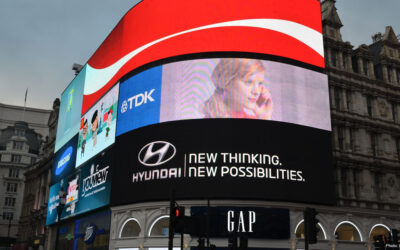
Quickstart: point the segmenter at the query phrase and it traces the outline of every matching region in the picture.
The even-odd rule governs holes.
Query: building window
[[[370,135],[370,139],[371,145],[372,155],[375,156],[376,156],[377,152],[377,134],[373,132],[371,132]]]
[[[353,56],[352,59],[352,67],[354,72],[356,73],[360,72],[358,70],[358,58],[355,56]]]
[[[367,104],[367,108],[368,116],[371,117],[372,117],[372,105],[373,97],[371,96],[367,96],[366,99]]]
[[[18,150],[22,150],[23,148],[24,142],[18,141],[14,141],[13,144],[13,149]]]
[[[35,157],[31,157],[31,164],[34,164],[36,162],[36,158]]]
[[[400,82],[400,69],[398,69],[397,71],[396,69],[397,81],[399,84]]]
[[[6,197],[5,199],[5,203],[4,205],[9,207],[13,207],[15,206],[15,202],[16,198],[10,197]]]
[[[340,106],[341,101],[340,92],[340,88],[336,87],[334,87],[334,100],[336,109],[339,110],[341,109],[341,104]]]
[[[344,150],[345,139],[344,132],[344,127],[340,127],[339,125],[338,130],[338,147],[340,150]]]
[[[347,54],[345,53],[343,53],[342,60],[344,70],[345,69],[347,68]]]
[[[394,122],[397,123],[398,119],[397,112],[397,104],[393,102],[392,103],[392,117]]]
[[[14,178],[18,178],[19,176],[19,169],[14,168],[10,168],[9,171],[9,177]]]
[[[20,136],[24,136],[25,135],[25,131],[20,129],[16,129],[15,131],[15,135]]]
[[[16,183],[7,183],[7,192],[13,192],[13,193],[17,192],[17,188],[18,184]]]
[[[21,161],[21,155],[12,155],[11,160],[11,162],[16,163],[20,163]]]
[[[346,100],[347,110],[349,111],[351,110],[352,96],[352,92],[350,90],[346,90]]]
[[[391,76],[392,72],[392,69],[389,65],[387,68],[388,81],[391,82],[392,82],[392,74]]]
[[[364,59],[363,62],[363,71],[364,75],[368,76],[369,75],[368,72],[368,60]]]
[[[3,212],[3,218],[2,216],[3,220],[12,220],[13,218],[13,212]]]
[[[350,148],[353,152],[354,150],[354,146],[355,142],[354,144],[355,134],[355,129],[351,128],[350,129],[349,133],[350,139],[349,137],[350,141]]]
[[[347,169],[343,168],[341,170],[341,189],[343,197],[346,197],[347,195]]]
[[[335,66],[336,68],[337,64],[338,51],[336,49],[332,49],[330,50],[331,52],[331,62],[332,66]]]

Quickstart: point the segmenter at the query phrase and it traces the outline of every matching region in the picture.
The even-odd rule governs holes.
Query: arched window
[[[295,229],[295,232],[296,238],[304,239],[305,235],[304,234],[304,220],[301,220],[297,225]],[[319,230],[319,231],[317,235],[317,239],[322,240],[328,239],[327,238],[325,230],[319,222],[317,225],[317,227]]]
[[[363,239],[360,231],[358,227],[353,223],[349,221],[343,221],[336,226],[335,231],[335,238],[339,240],[352,241],[363,241]]]
[[[168,236],[169,222],[169,216],[165,215],[158,218],[153,222],[149,229],[149,236],[163,236],[167,237]]]
[[[373,239],[375,236],[384,235],[388,238],[390,235],[390,228],[385,225],[381,224],[375,224],[371,229],[369,237],[370,241],[373,241]]]
[[[138,237],[141,231],[141,228],[139,223],[135,218],[131,218],[127,220],[126,220],[122,226],[121,229],[119,236],[121,238],[134,237]]]

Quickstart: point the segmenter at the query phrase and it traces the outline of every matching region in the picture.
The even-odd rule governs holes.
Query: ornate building
[[[50,114],[48,121],[49,135],[43,145],[42,150],[41,160],[32,165],[25,173],[25,188],[22,209],[18,229],[18,235],[17,244],[20,246],[28,246],[34,249],[44,249],[43,247],[46,241],[46,216],[50,182],[52,165],[54,156],[54,149],[60,101],[61,100],[57,99],[53,102],[53,109]]]
[[[314,207],[318,212],[319,226],[318,243],[309,247],[313,249],[373,249],[373,237],[377,235],[389,235],[391,229],[400,229],[400,43],[391,26],[387,27],[384,34],[374,34],[371,45],[364,45],[354,48],[350,42],[343,41],[340,30],[343,25],[335,8],[335,0],[324,0],[322,4],[322,12],[326,67],[329,80],[332,128],[332,148],[337,204],[333,206],[278,202],[244,201],[240,203],[227,201],[212,201],[212,205],[286,208],[290,209],[290,240],[249,240],[249,247],[287,248],[294,249],[304,249],[304,239],[303,212],[305,207]],[[112,219],[110,235],[110,249],[116,249],[135,246],[141,248],[161,247],[166,246],[166,231],[168,223],[168,202],[154,202],[116,207],[112,208]],[[196,239],[185,236],[183,241],[186,248],[197,245]],[[213,244],[222,247],[227,245],[227,238],[223,239],[212,239]],[[187,208],[205,203],[197,201],[186,201],[181,204]]]
[[[24,180],[24,174],[29,165],[33,164],[40,158],[42,142],[48,135],[47,121],[50,114],[50,110],[39,109],[2,104],[0,102],[0,248],[3,246],[9,246],[11,242],[15,242],[23,200]]]

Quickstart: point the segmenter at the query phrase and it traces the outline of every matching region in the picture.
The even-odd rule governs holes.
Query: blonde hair
[[[254,59],[232,58],[222,58],[216,66],[213,71],[212,76],[212,80],[217,92],[221,92],[235,79],[240,78],[238,79],[244,78],[249,71],[252,66],[256,65],[260,70],[266,72],[263,63],[259,60]]]

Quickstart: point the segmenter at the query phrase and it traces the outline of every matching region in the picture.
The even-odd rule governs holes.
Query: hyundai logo
[[[157,166],[165,163],[173,158],[176,152],[176,149],[171,143],[163,141],[155,141],[157,142],[153,142],[149,143],[143,147],[140,151],[138,155],[138,159],[140,163],[146,166]]]

